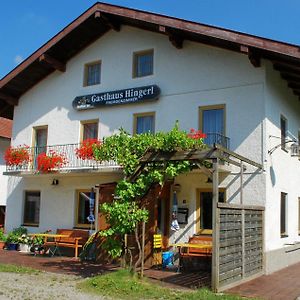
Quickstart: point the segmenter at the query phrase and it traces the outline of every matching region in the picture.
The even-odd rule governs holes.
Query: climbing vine
[[[170,132],[147,133],[131,136],[125,130],[121,129],[119,133],[106,138],[101,145],[95,145],[93,149],[95,159],[99,161],[114,161],[123,167],[125,178],[117,184],[115,192],[115,200],[111,203],[104,203],[100,208],[105,215],[110,228],[100,233],[102,236],[106,237],[106,242],[104,246],[108,252],[113,257],[119,257],[122,253],[122,237],[127,233],[137,233],[138,223],[148,220],[148,211],[141,204],[141,200],[147,193],[154,184],[158,184],[163,185],[166,180],[172,179],[180,174],[190,171],[195,166],[189,161],[177,161],[149,162],[135,178],[131,178],[138,168],[141,159],[148,151],[153,152],[173,152],[181,150],[201,149],[205,147],[203,140],[204,134],[200,134],[199,131],[192,130],[189,134],[179,129],[178,122]]]

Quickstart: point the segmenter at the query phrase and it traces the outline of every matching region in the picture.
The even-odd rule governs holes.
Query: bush
[[[7,238],[3,231],[1,229],[0,232],[0,241],[5,242],[6,242]]]
[[[27,229],[23,227],[19,227],[14,229],[12,229],[14,230],[10,232],[7,237],[7,242],[10,243],[19,243],[19,241],[22,236],[23,235],[27,235]]]

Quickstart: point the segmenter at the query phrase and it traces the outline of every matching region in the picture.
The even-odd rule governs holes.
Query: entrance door
[[[115,183],[109,183],[107,184],[101,184],[99,188],[99,205],[103,204],[104,203],[111,203],[113,200],[113,196],[116,185]],[[96,261],[104,263],[104,262],[108,262],[112,259],[111,258],[107,252],[107,251],[102,248],[102,246],[105,240],[105,238],[101,237],[98,238],[97,250],[97,254]],[[107,224],[105,216],[100,212],[98,212],[98,230],[105,230],[109,228],[109,224]]]
[[[157,233],[162,234],[162,243],[163,248],[168,246],[169,239],[170,215],[170,184],[166,183],[162,188],[158,185],[152,188],[147,195],[143,198],[142,202],[144,206],[149,212],[149,218],[146,224],[145,247],[145,266],[150,267],[153,263],[153,235]]]
[[[45,127],[35,128],[34,129],[34,139],[33,143],[34,149],[34,167],[37,167],[37,159],[38,155],[45,152],[46,154],[47,150],[47,141],[48,129],[46,125]]]
[[[213,195],[211,190],[198,190],[197,209],[197,227],[196,229],[198,234],[212,234],[212,201]],[[219,192],[219,202],[225,202],[225,190]]]
[[[155,228],[156,226],[155,232],[162,235],[162,240],[163,248],[167,248],[169,243],[170,227],[170,185],[166,185],[168,186],[164,187],[156,201],[156,213]]]

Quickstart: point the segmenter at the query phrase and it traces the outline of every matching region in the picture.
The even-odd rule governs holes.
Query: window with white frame
[[[40,191],[25,191],[24,212],[23,220],[23,224],[27,226],[37,226],[39,225],[40,211]]]
[[[139,52],[135,52],[133,55],[133,76],[134,78],[148,76],[153,74],[153,59],[154,53],[153,49],[149,50]]]
[[[83,141],[89,139],[98,139],[98,127],[99,123],[98,120],[89,120],[87,121],[81,121],[81,141]]]
[[[101,78],[101,63],[100,61],[96,61],[98,62],[89,63],[85,65],[84,76],[84,86],[90,86],[100,84]]]
[[[134,114],[134,134],[150,133],[154,133],[155,129],[155,113],[153,112],[149,113]]]

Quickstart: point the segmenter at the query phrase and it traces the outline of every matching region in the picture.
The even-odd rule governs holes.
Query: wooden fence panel
[[[222,290],[231,285],[263,271],[263,208],[259,207],[253,207],[225,204],[218,204],[218,212],[220,228],[219,237],[217,244],[219,256],[218,263],[218,288]]]

